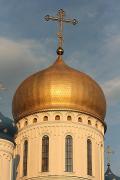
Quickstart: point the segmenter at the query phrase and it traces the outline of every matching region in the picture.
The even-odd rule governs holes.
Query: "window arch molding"
[[[24,127],[28,126],[28,120],[25,120],[24,123]]]
[[[61,120],[61,116],[60,115],[56,115],[55,118],[55,120]]]
[[[25,141],[27,140],[29,143],[29,140],[27,136],[25,136],[24,138],[23,136],[22,142],[22,146],[23,146]]]
[[[81,123],[83,122],[83,120],[81,116],[78,116],[78,117],[77,121]]]
[[[50,113],[46,112],[44,112],[41,117],[41,121],[44,121],[44,117],[47,117],[49,119],[46,121],[50,121]]]
[[[29,119],[26,117],[22,119],[24,120],[21,121],[21,124],[23,128],[29,125]]]
[[[34,124],[38,122],[38,120],[35,116],[33,119],[33,122],[32,123]]]
[[[48,121],[49,119],[50,118],[46,115],[43,117],[43,121]]]
[[[95,125],[95,126],[98,130],[99,128],[99,124],[96,120]]]
[[[65,141],[66,136],[70,135],[70,137],[71,135],[74,141],[75,134],[72,132],[69,131],[65,133],[64,134],[63,138],[64,136],[64,143]]]
[[[84,121],[84,115],[82,113],[78,113],[76,117],[74,118],[76,118],[76,122],[80,122],[78,120],[80,117],[82,120],[82,124]]]
[[[88,125],[92,126],[92,124],[91,119],[88,119]]]
[[[63,114],[61,112],[57,111],[55,111],[53,115],[55,121],[55,118],[57,115],[60,116],[60,120],[63,120]]]
[[[73,119],[71,115],[68,115],[67,117],[67,121],[73,121]]]
[[[51,135],[50,133],[46,131],[46,132],[41,133],[40,137],[42,142],[43,135],[44,136],[48,136],[50,141]]]
[[[30,116],[33,118],[37,118],[38,120],[39,116],[38,114],[34,114]]]
[[[67,119],[68,118],[66,117],[71,116],[71,121],[74,121],[75,117],[75,116],[71,111],[70,113],[69,111],[65,113],[66,121]]]

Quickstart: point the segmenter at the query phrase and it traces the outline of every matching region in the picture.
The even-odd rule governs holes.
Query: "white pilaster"
[[[7,140],[1,139],[0,140],[0,180],[11,180],[12,176],[11,178],[12,174],[12,162],[13,154],[14,144],[11,142]]]

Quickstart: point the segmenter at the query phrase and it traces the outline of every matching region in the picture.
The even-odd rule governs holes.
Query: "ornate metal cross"
[[[69,23],[75,25],[78,23],[78,20],[74,19],[65,19],[64,16],[65,18],[65,13],[63,9],[59,9],[61,10],[58,10],[57,16],[53,17],[55,16],[46,15],[45,18],[46,21],[52,20],[53,21],[57,21],[59,25],[59,30],[57,34],[58,40],[58,48],[62,48],[63,40],[63,29],[64,23]]]
[[[105,151],[107,154],[107,160],[109,165],[110,163],[111,154],[115,153],[114,152],[114,150],[113,152],[110,146],[107,146],[106,150]]]

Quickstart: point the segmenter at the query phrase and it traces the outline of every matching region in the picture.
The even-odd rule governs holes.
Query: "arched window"
[[[47,172],[49,169],[49,138],[46,134],[44,137],[43,135],[42,142],[42,172]]]
[[[97,121],[95,125],[96,127],[97,129],[98,127],[98,125]]]
[[[92,176],[92,144],[90,139],[88,139],[87,142],[87,174],[91,176]]]
[[[72,120],[72,118],[69,114],[69,116],[67,116],[67,120],[70,121]]]
[[[82,122],[82,118],[80,117],[78,117],[78,122]]]
[[[91,121],[89,120],[88,119],[88,124],[91,125]]]
[[[72,136],[68,135],[67,134],[65,141],[65,171],[68,172],[72,172],[73,170],[73,143]]]
[[[43,119],[43,121],[48,121],[48,116],[44,116]]]
[[[37,123],[37,118],[34,118],[33,121],[33,123]]]
[[[28,125],[28,121],[27,120],[24,122],[24,126],[27,126]]]
[[[24,141],[23,152],[23,176],[27,176],[27,165],[28,151],[28,141],[26,140]]]
[[[55,120],[60,120],[60,116],[58,115],[56,115],[55,118]]]

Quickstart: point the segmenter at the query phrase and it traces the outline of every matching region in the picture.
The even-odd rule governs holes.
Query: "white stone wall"
[[[17,125],[19,130],[16,140],[16,146],[15,155],[18,155],[20,158],[17,168],[17,180],[22,180],[26,179],[33,180],[46,179],[46,180],[51,178],[54,179],[58,178],[59,179],[65,179],[65,178],[69,179],[74,178],[85,179],[104,180],[104,127],[102,123],[98,120],[88,115],[82,113],[67,111],[54,111],[50,111],[37,113],[33,115],[21,119]],[[65,172],[65,139],[66,135],[71,135],[73,138],[73,172]],[[45,134],[49,136],[49,172],[41,172],[41,166],[42,144],[42,138]],[[92,142],[92,151],[93,167],[92,165],[93,172],[93,176],[87,176],[87,139],[90,138]],[[28,173],[26,177],[23,177],[23,144],[26,139],[28,139]],[[60,120],[55,120],[56,115],[60,115]],[[48,116],[48,121],[44,121],[44,116]],[[71,116],[71,120],[67,120],[67,116]],[[77,122],[80,117],[82,122]]]
[[[7,140],[1,139],[0,140],[0,180],[12,180],[12,160],[13,156],[14,144],[11,142]]]

